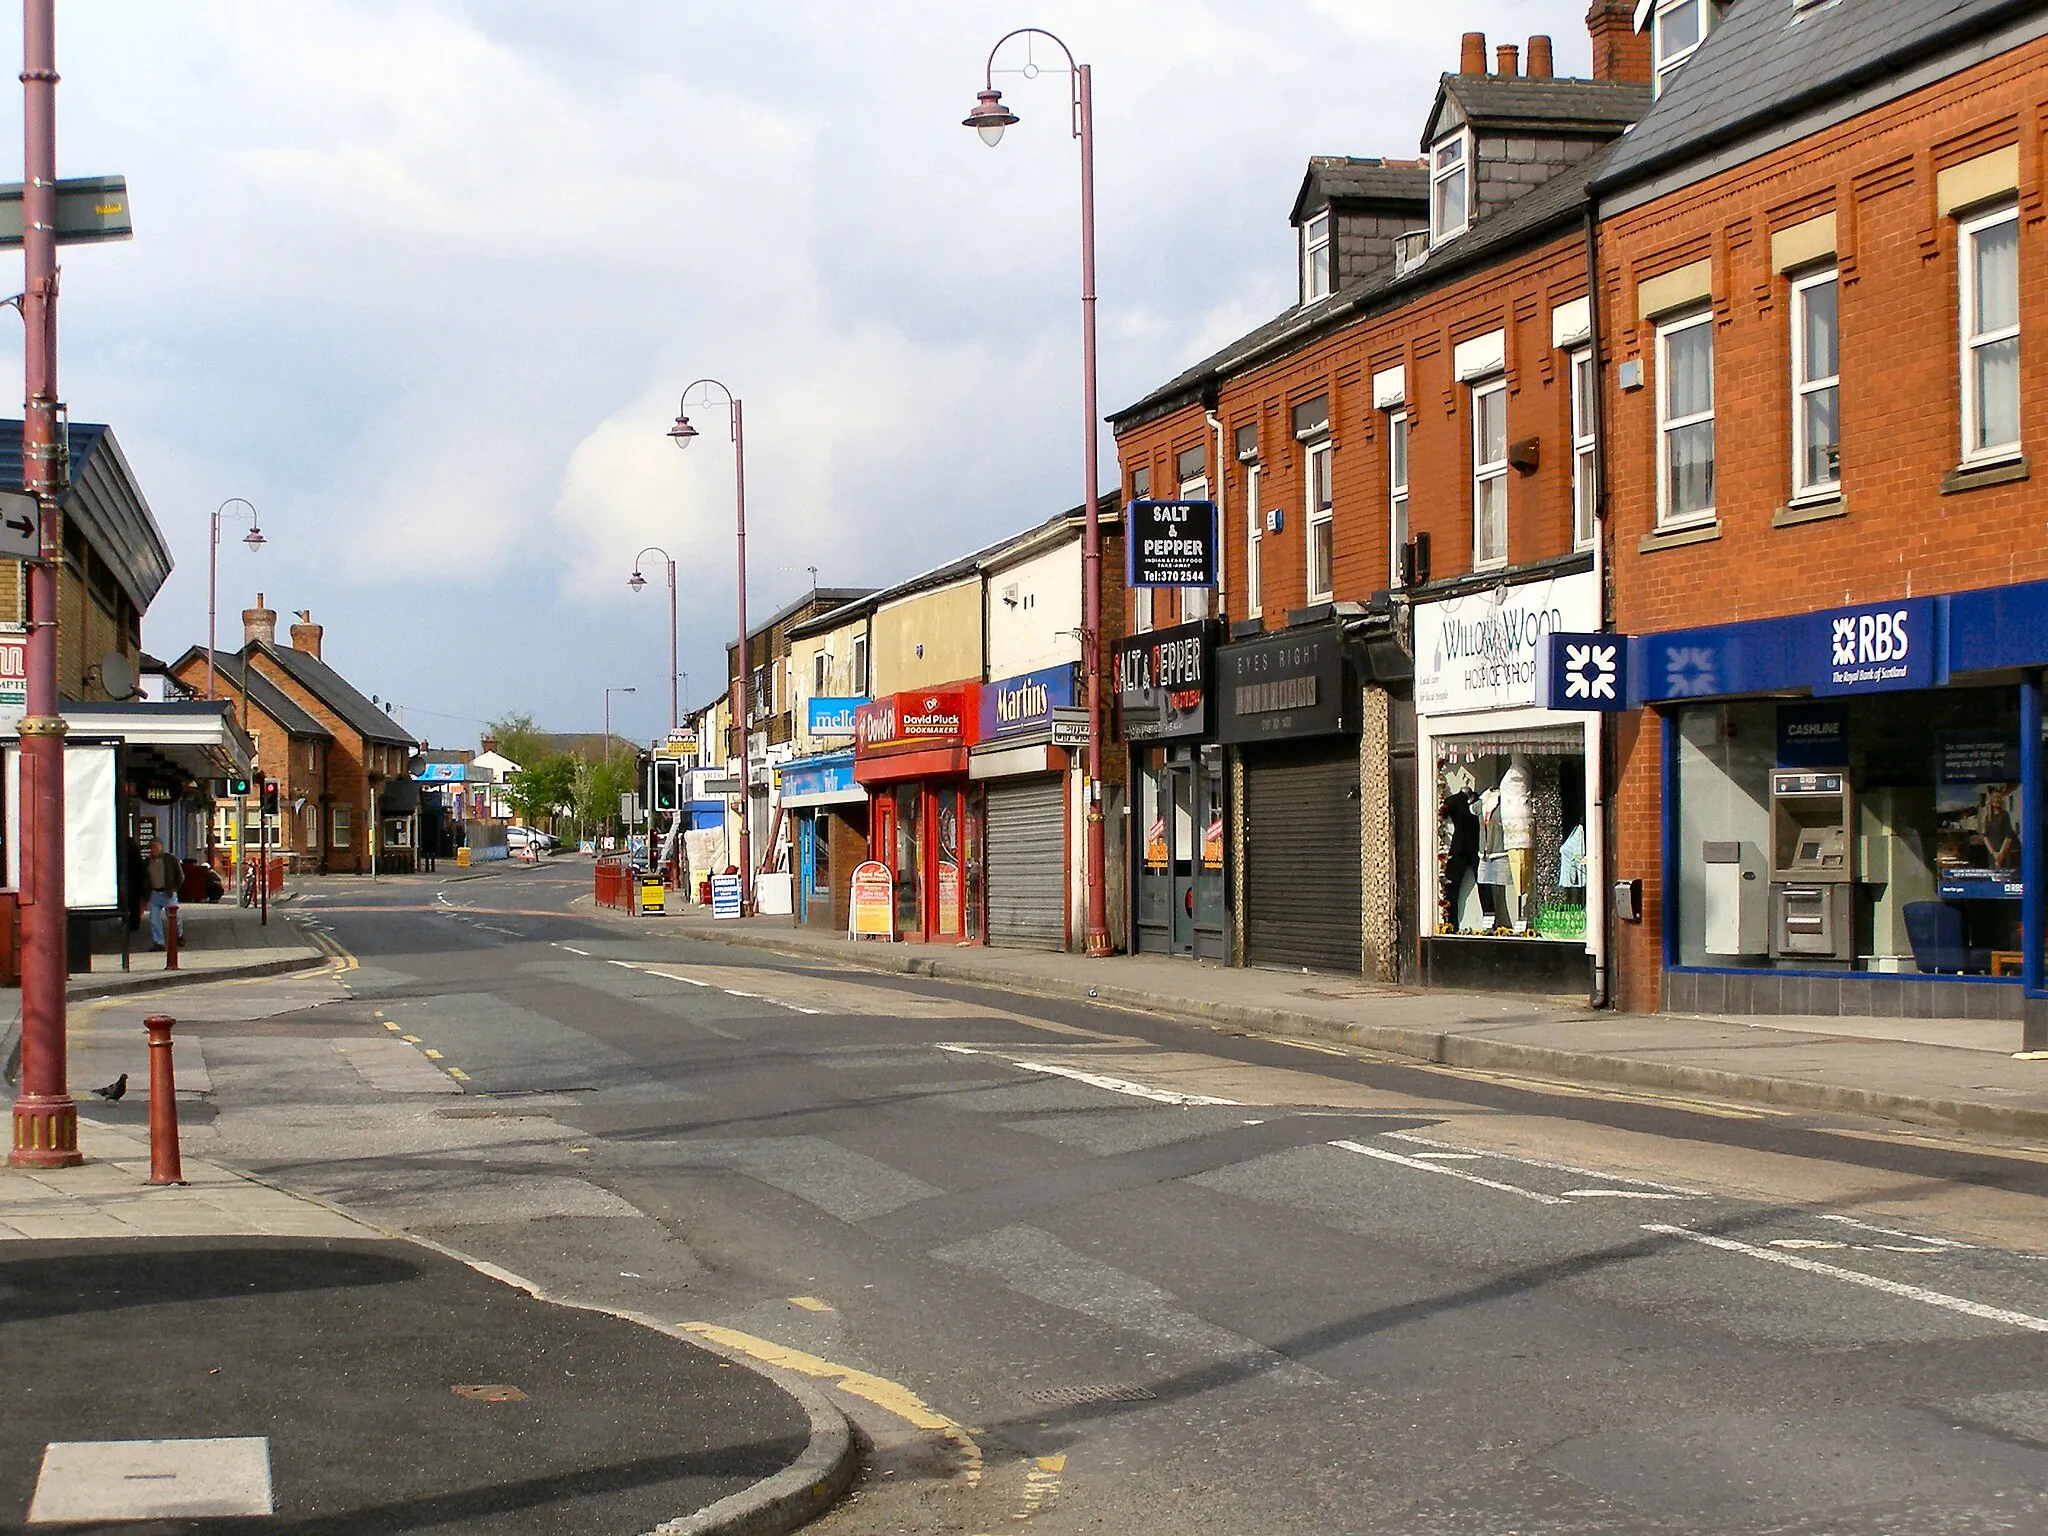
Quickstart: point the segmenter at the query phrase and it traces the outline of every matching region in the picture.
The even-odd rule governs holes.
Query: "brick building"
[[[242,666],[250,668],[247,702],[261,770],[285,786],[274,836],[322,872],[355,872],[412,867],[412,827],[419,797],[409,764],[417,743],[388,713],[342,678],[321,656],[324,629],[303,610],[290,629],[290,645],[277,644],[277,615],[258,594],[257,606],[243,612],[245,643],[236,654],[216,659],[216,695],[242,705]],[[206,659],[203,647],[192,650],[170,667],[181,686],[197,692],[205,688]],[[265,732],[256,722],[266,717],[276,722],[275,732]]]
[[[2048,250],[2043,155],[2048,119],[2048,4],[1891,0],[1883,7],[1748,0],[1703,13],[1714,25],[1596,177],[1612,622],[1626,635],[1638,711],[1616,715],[1615,877],[1642,882],[1641,920],[1618,925],[1620,1000],[1630,1008],[2028,1018],[2028,1044],[2048,1043],[2048,998],[2042,992],[2041,667],[2048,662],[2048,545],[2030,468],[2048,413]]]
[[[1589,16],[1597,78],[1556,77],[1548,36],[1495,50],[1468,33],[1457,70],[1442,77],[1416,160],[1315,157],[1291,210],[1300,278],[1296,305],[1113,416],[1127,496],[1215,500],[1224,554],[1217,592],[1134,592],[1118,669],[1124,732],[1133,747],[1131,855],[1139,948],[1454,984],[1586,991],[1602,934],[1586,921],[1586,878],[1600,788],[1584,718],[1537,709],[1531,656],[1540,631],[1600,624],[1593,527],[1587,228],[1588,182],[1621,132],[1650,106],[1649,59],[1624,3],[1601,1]]]

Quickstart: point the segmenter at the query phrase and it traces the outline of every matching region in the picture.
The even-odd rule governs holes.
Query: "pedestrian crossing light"
[[[268,780],[263,783],[261,798],[261,808],[264,815],[276,815],[279,810],[279,785],[277,781]]]
[[[652,764],[653,789],[651,803],[657,812],[675,812],[680,806],[680,761],[668,758],[655,758]]]
[[[234,796],[239,797],[247,796],[250,792],[251,782],[247,776],[234,776],[228,781],[229,793]]]

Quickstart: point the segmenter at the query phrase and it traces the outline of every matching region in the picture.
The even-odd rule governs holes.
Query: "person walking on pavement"
[[[152,948],[163,949],[165,942],[165,914],[167,907],[176,913],[184,874],[182,863],[164,849],[160,841],[152,840],[146,867],[150,928]],[[184,938],[182,912],[176,916],[178,938],[182,942]]]

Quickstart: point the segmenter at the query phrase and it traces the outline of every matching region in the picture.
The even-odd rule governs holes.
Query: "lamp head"
[[[253,551],[260,549],[267,542],[259,527],[253,526],[248,534],[244,536],[243,543]]]
[[[1005,128],[1018,122],[1018,116],[1001,104],[1001,92],[991,88],[978,92],[978,104],[963,121],[963,125],[975,128],[984,143],[992,148],[999,144]]]
[[[640,570],[636,567],[630,576],[628,582],[629,588],[637,593],[645,587],[645,579]]]
[[[687,449],[700,434],[691,424],[686,415],[679,413],[674,424],[667,433],[680,449]]]

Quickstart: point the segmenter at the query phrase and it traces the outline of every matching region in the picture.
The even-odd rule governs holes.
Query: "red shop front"
[[[968,779],[968,752],[978,723],[978,682],[963,682],[934,689],[883,696],[858,707],[855,717],[855,779],[869,792],[872,855],[889,866],[894,884],[896,932],[900,938],[922,942],[981,943],[983,938],[980,787]]]

